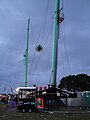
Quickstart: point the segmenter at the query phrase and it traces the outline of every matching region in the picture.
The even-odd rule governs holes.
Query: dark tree
[[[89,76],[86,74],[80,74],[76,75],[70,75],[65,77],[60,80],[60,84],[57,86],[62,89],[66,89],[70,91],[83,91],[88,90],[86,91],[90,90],[90,76]]]

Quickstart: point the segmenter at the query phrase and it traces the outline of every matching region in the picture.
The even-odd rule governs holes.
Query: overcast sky
[[[52,52],[53,30],[53,19],[55,0],[4,0],[0,0],[0,92],[4,92],[3,88],[6,87],[6,93],[10,93],[10,88],[11,86],[15,90],[16,87],[20,86],[24,86],[24,59],[23,55],[25,52],[26,41],[26,37],[27,23],[29,17],[30,19],[30,26],[29,47],[29,54],[28,75],[28,83],[31,87],[34,83],[38,86],[44,86],[48,84],[50,80],[51,72]],[[73,75],[75,74],[84,73],[90,75],[90,37],[90,0],[63,0],[63,6],[64,8],[62,12],[63,12],[65,16],[65,20],[64,21],[60,26],[59,48],[58,53],[58,65],[57,80],[57,84],[58,84],[61,78],[71,74]],[[35,50],[36,45],[37,45],[40,44],[43,46],[43,51],[39,53]]]

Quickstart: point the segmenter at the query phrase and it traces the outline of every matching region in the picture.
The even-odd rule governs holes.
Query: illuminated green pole
[[[28,48],[29,36],[29,30],[30,18],[28,20],[28,25],[26,37],[26,49],[24,57],[25,57],[25,85],[27,88],[28,84],[27,76],[28,70]]]
[[[55,5],[54,18],[54,29],[53,40],[53,44],[52,57],[52,87],[56,87],[56,83],[57,73],[57,61],[58,47],[58,40],[59,26],[59,21],[58,23],[59,17],[59,0],[55,0]]]

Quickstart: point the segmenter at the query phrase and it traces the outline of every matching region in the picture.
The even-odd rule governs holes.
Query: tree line
[[[69,91],[90,91],[90,76],[89,76],[86,74],[79,74],[77,75],[71,75],[64,77],[61,79],[59,84],[58,87],[62,89],[65,89]]]

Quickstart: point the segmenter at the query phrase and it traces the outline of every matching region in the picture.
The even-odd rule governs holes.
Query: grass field
[[[85,110],[81,110],[77,108],[65,108],[61,107],[59,111],[53,111],[39,112],[35,112],[29,113],[27,112],[23,113],[17,110],[9,111],[7,106],[5,105],[0,105],[0,120],[90,120],[90,113]]]

